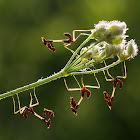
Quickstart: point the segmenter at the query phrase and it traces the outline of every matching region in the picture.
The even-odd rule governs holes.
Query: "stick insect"
[[[21,108],[20,101],[18,94],[17,95],[18,102],[19,110],[15,111],[15,101],[13,96],[12,95],[14,107],[14,114],[15,114],[19,113],[24,115],[22,116],[26,119],[28,119],[28,117],[27,113],[30,112],[31,113],[43,121],[47,124],[47,125],[49,129],[51,124],[51,120],[50,117],[47,121],[46,118],[46,113],[47,113],[52,117],[54,117],[55,116],[53,111],[51,110],[47,110],[49,109],[44,108],[43,115],[43,117],[37,114],[33,109],[33,107],[37,106],[38,104],[39,106],[39,102],[35,93],[35,87],[34,90],[34,96],[36,100],[36,103],[34,104],[32,104],[33,98],[31,92],[30,93],[31,100],[30,101],[29,107],[25,106]]]

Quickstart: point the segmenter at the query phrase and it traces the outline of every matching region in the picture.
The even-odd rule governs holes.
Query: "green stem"
[[[78,75],[87,74],[91,74],[100,72],[104,70],[106,70],[112,67],[113,67],[121,62],[120,58],[119,60],[105,67],[98,69],[90,71],[82,72],[73,72],[68,75]]]
[[[102,62],[102,61],[106,59],[106,56],[103,55],[101,59],[97,61],[93,60],[92,60],[87,63],[85,64],[87,65],[81,64],[79,64],[75,66],[70,69],[68,69],[67,73],[71,73],[75,71],[79,71],[79,70],[92,67],[97,64]]]
[[[69,67],[65,69],[65,70],[69,69],[77,64],[77,63],[81,61],[82,56],[83,56],[91,49],[96,45],[104,40],[104,36],[103,38],[95,42],[93,46],[89,47],[86,51],[81,54],[71,63]],[[78,48],[76,51],[78,50],[79,51],[93,36],[92,35],[94,34],[91,34]]]
[[[59,72],[53,75],[43,79],[38,80],[38,81],[22,87],[16,89],[11,91],[9,91],[0,95],[0,100],[5,98],[8,97],[13,96],[15,94],[31,89],[47,83],[57,79],[65,76],[65,78],[66,76],[75,75],[88,74],[97,73],[101,71],[106,70],[112,67],[113,67],[121,62],[120,58],[119,60],[105,67],[98,69],[90,71],[84,72],[74,72],[68,73],[65,75],[65,73],[66,73],[64,69],[63,69]]]
[[[66,65],[64,69],[65,71],[69,66],[69,65],[77,54],[84,45],[91,39],[93,34],[92,34],[79,46],[73,54],[70,59]]]
[[[63,73],[62,75],[63,71],[61,71],[53,75],[43,79],[41,79],[36,82],[30,84],[16,89],[11,91],[5,92],[7,93],[0,94],[0,100],[13,95],[24,91],[28,90],[32,88],[37,87],[39,86],[47,83],[57,79],[58,78],[59,78],[63,77]]]

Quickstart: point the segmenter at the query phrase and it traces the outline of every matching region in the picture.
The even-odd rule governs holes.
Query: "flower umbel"
[[[103,92],[104,93],[104,97],[110,109],[112,108],[112,103],[114,99],[115,92],[117,84],[119,84],[119,87],[122,87],[122,81],[119,79],[124,79],[127,77],[126,66],[125,61],[131,58],[134,58],[138,53],[138,47],[134,40],[132,39],[127,42],[126,40],[126,36],[127,38],[126,32],[128,29],[125,22],[121,22],[116,20],[108,22],[109,21],[101,21],[97,24],[96,24],[94,29],[84,30],[74,30],[73,32],[73,36],[69,33],[64,33],[65,36],[69,38],[70,39],[52,40],[46,40],[43,36],[42,39],[43,42],[46,47],[54,52],[56,51],[56,50],[53,43],[57,42],[61,42],[64,43],[64,47],[73,53],[71,57],[63,69],[57,73],[54,74],[48,77],[43,79],[39,79],[38,81],[22,87],[16,89],[2,94],[0,96],[0,100],[13,95],[36,87],[47,83],[57,79],[63,77],[67,90],[72,91],[76,91],[74,90],[80,91],[81,97],[78,103],[76,103],[73,97],[69,98],[71,99],[70,104],[71,109],[74,114],[77,115],[77,110],[82,101],[84,97],[85,92],[87,93],[87,97],[90,97],[91,93],[89,89],[86,88],[95,88],[99,89],[100,88],[100,84],[95,74],[99,72],[103,72],[106,81],[112,81],[113,85],[113,90],[111,95],[109,95],[107,91]],[[81,81],[81,86],[75,76],[78,75],[84,75],[85,74],[93,74],[97,83],[97,86],[85,85],[84,84],[83,80],[83,76],[82,76]],[[122,62],[123,62],[124,72],[123,76],[116,76],[115,78],[109,73],[109,69],[121,63]],[[68,47],[73,41],[73,43],[82,35],[86,35],[87,37],[83,42],[83,43],[79,45],[75,51],[71,49]],[[71,75],[72,75],[76,81],[79,88],[68,88],[65,78]],[[107,66],[105,61],[109,59],[113,59],[115,57],[119,58],[118,59],[118,60],[108,65]],[[31,108],[24,108],[25,112],[26,110],[25,116],[26,118],[26,113],[29,112],[33,114],[35,114],[35,113]],[[95,70],[96,64],[104,63],[105,66]],[[91,45],[87,46],[86,47],[86,43],[90,40],[92,41]],[[81,33],[76,37],[75,36],[76,31]],[[48,125],[49,128],[50,125],[50,120],[46,121]],[[49,110],[49,114],[53,116],[53,112]],[[36,116],[37,116],[43,120],[45,117],[40,117],[40,116],[36,114]],[[110,77],[111,78],[107,79],[106,72],[109,78]],[[20,111],[23,113],[21,109]]]

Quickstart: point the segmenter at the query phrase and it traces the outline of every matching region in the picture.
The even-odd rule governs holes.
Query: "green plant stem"
[[[75,66],[70,69],[68,69],[67,73],[71,73],[75,71],[79,71],[79,70],[92,67],[97,64],[102,62],[102,61],[106,59],[106,58],[105,54],[104,56],[101,56],[103,57],[99,60],[98,61],[92,60],[86,63],[86,65],[85,65],[81,63]]]
[[[82,72],[73,72],[68,75],[78,75],[87,74],[91,74],[101,72],[101,71],[106,70],[112,67],[115,67],[113,66],[120,64],[118,63],[122,63],[121,62],[120,58],[119,60],[105,67],[98,69],[90,71]]]
[[[64,69],[65,71],[67,69],[74,58],[83,46],[91,39],[93,34],[92,34],[79,46],[73,54],[70,59],[66,65]]]
[[[5,92],[7,93],[0,94],[0,100],[13,95],[27,90],[31,89],[35,87],[37,87],[41,85],[45,84],[49,82],[57,79],[63,77],[62,71],[59,72],[54,74],[53,75],[43,79],[40,79],[36,82],[30,84],[16,89],[11,91]]]
[[[71,63],[68,68],[66,66],[68,65],[66,65],[64,69],[66,70],[71,68],[72,67],[73,67],[78,63],[81,61],[82,56],[83,56],[91,49],[96,45],[104,40],[104,36],[103,38],[95,42],[93,46],[89,47],[86,51],[79,55],[72,63],[70,62]],[[75,52],[78,52],[76,51],[78,50],[79,51],[92,37],[93,34],[92,34],[81,44]],[[75,53],[73,54],[74,55],[75,55]],[[74,56],[72,57],[74,58]],[[77,54],[78,53],[76,53],[76,54]],[[73,60],[73,59],[72,58],[72,60]]]
[[[106,70],[112,67],[113,67],[121,62],[121,60],[119,60],[105,67],[98,69],[90,71],[84,72],[73,72],[66,75],[64,74],[67,73],[63,68],[60,72],[53,74],[53,75],[43,79],[39,79],[38,81],[22,87],[16,89],[11,91],[5,92],[7,93],[0,94],[0,100],[5,98],[8,97],[13,96],[15,94],[20,93],[27,90],[34,88],[47,83],[57,79],[65,76],[66,77],[70,75],[75,75],[88,74],[97,73],[101,71]]]

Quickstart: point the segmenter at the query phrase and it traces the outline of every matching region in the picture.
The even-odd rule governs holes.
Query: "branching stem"
[[[53,75],[43,79],[39,79],[38,81],[22,87],[16,89],[11,91],[9,91],[0,95],[0,100],[11,96],[15,94],[20,93],[27,90],[34,88],[52,81],[62,77],[66,77],[71,75],[75,75],[88,74],[97,73],[101,71],[106,70],[112,67],[113,67],[121,62],[121,60],[119,60],[105,67],[98,69],[90,71],[84,72],[73,72],[68,74],[68,73],[64,71],[66,70],[62,69],[60,72],[53,74]]]

